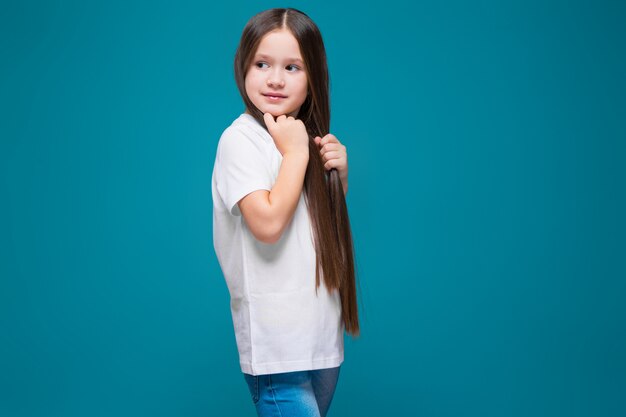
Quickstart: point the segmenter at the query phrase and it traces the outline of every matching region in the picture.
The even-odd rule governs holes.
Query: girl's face
[[[307,91],[308,81],[298,43],[294,36],[287,29],[278,29],[268,33],[262,38],[245,76],[245,87],[247,95],[255,106],[263,113],[267,112],[276,117],[282,115],[297,117],[298,112],[307,97]]]

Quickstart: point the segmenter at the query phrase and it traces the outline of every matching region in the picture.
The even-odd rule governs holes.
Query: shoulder
[[[273,142],[268,132],[262,127],[249,115],[242,114],[229,125],[221,134],[218,145],[218,152],[221,148],[254,147],[261,149],[266,145]]]

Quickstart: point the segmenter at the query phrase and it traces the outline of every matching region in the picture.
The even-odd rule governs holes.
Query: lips
[[[288,97],[284,95],[279,93],[263,93],[261,94],[267,97],[280,98],[284,98]]]

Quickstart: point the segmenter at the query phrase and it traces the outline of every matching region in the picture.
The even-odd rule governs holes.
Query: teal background
[[[295,1],[287,5],[305,11],[317,22],[325,38],[331,74],[332,132],[348,147],[350,178],[348,198],[357,256],[362,334],[357,340],[346,336],[346,357],[329,416],[626,416],[626,168],[625,2],[617,1],[407,2],[392,0],[384,3]],[[1,75],[0,80],[0,416],[41,416],[255,416],[239,365],[226,288],[212,245],[210,177],[219,134],[244,109],[233,79],[232,61],[243,25],[258,10],[286,5],[267,2],[60,2],[4,1],[0,18]]]

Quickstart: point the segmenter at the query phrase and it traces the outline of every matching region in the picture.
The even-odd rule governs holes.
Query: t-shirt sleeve
[[[218,192],[224,203],[232,215],[240,216],[241,214],[237,203],[244,197],[254,191],[261,189],[271,191],[274,181],[269,160],[264,148],[266,145],[259,136],[242,128],[231,126],[225,130],[220,138],[216,155],[215,170],[216,185]]]

